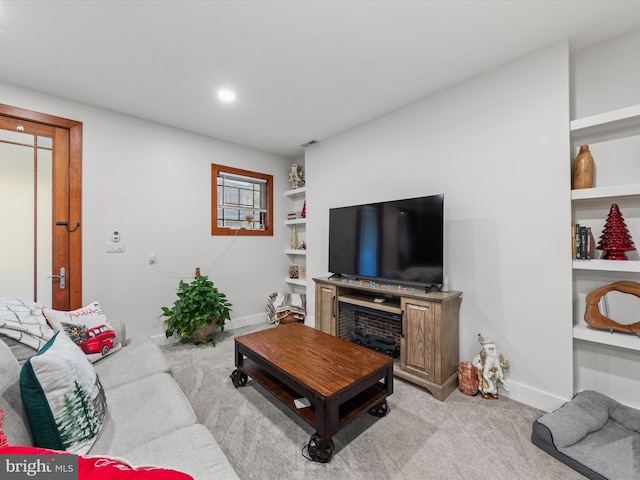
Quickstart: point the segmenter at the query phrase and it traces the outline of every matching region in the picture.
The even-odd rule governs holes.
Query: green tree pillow
[[[58,450],[65,450],[79,454],[86,454],[93,444],[102,426],[107,409],[105,394],[92,364],[71,339],[58,331],[37,354],[28,359],[21,369],[20,378],[20,386],[21,396],[28,419],[35,446]]]

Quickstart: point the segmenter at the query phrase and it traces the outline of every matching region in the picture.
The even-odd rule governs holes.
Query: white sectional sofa
[[[95,363],[94,367],[106,396],[107,410],[101,430],[87,455],[113,456],[125,460],[133,465],[155,466],[173,469],[190,474],[195,480],[226,479],[238,478],[227,458],[209,431],[198,420],[186,397],[173,378],[167,361],[159,347],[147,337],[139,336],[126,340],[124,325],[111,323],[118,332],[123,348]],[[29,424],[21,398],[19,381],[21,366],[29,355],[37,352],[0,335],[0,407],[4,412],[3,429],[10,445],[34,446]]]

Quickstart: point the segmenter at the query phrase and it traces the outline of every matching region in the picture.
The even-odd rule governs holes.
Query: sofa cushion
[[[47,322],[42,312],[42,305],[34,302],[29,302],[24,300],[9,298],[0,298],[0,334],[13,339],[37,351],[53,336],[54,332]]]
[[[32,441],[28,425],[28,421],[21,400],[19,382],[20,366],[9,348],[5,343],[0,341],[0,407],[4,412],[4,431],[8,438],[10,444],[19,445],[31,445]]]
[[[173,469],[160,468],[154,466],[134,467],[120,459],[98,456],[85,457],[83,456],[78,456],[78,463],[77,478],[84,480],[193,480],[191,476]],[[15,447],[6,447],[0,449],[0,454],[7,455],[19,455],[23,457],[26,455],[63,455],[68,453],[54,450],[32,447],[17,446]]]
[[[121,344],[101,307],[99,302],[95,301],[79,309],[71,311],[60,311],[47,308],[42,308],[43,314],[56,332],[62,332],[77,344],[87,356],[92,363],[97,361],[121,348]]]
[[[137,465],[149,462],[154,465],[174,468],[187,473],[197,480],[209,480],[213,477],[217,480],[237,480],[238,478],[229,461],[220,447],[207,428],[200,424],[196,424],[180,429],[141,445],[122,455],[132,464]]]
[[[23,365],[20,375],[20,388],[22,400],[26,411],[35,446],[60,450],[67,450],[78,454],[86,453],[94,442],[102,425],[106,410],[106,399],[95,370],[86,357],[69,338],[57,332],[49,342]]]
[[[117,456],[124,456],[126,452],[137,446],[174,431],[195,424],[196,417],[190,404],[171,375],[165,373],[157,374],[114,388],[105,390],[109,401],[109,410],[102,430],[91,452]]]
[[[120,350],[101,361],[93,364],[100,378],[103,387],[107,390],[159,373],[169,372],[170,367],[162,351],[148,336],[136,336],[129,339],[126,345]]]
[[[9,346],[13,355],[18,361],[21,366],[29,357],[30,357],[36,354],[38,350],[34,348],[24,344],[19,341],[2,334],[0,334],[0,342],[2,342]]]

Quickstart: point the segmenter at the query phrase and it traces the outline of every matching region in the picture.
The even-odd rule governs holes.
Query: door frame
[[[61,296],[53,289],[52,308],[59,310],[72,310],[82,307],[82,158],[82,123],[77,121],[7,105],[0,103],[0,115],[14,118],[18,121],[27,121],[51,126],[62,130],[57,133],[53,143],[58,142],[54,158],[54,165],[59,165],[68,156],[68,176],[63,172],[56,172],[54,167],[54,185],[61,186],[55,179],[68,177],[68,183],[62,188],[54,189],[53,231],[52,236],[53,257],[52,274],[59,272],[61,267],[66,268],[66,294]],[[57,279],[53,278],[55,284]]]

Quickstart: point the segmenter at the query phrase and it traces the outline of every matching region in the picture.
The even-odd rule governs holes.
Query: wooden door
[[[46,220],[41,223],[48,226],[51,232],[44,232],[42,227],[34,226],[33,238],[24,237],[24,242],[32,242],[36,246],[38,233],[51,242],[49,265],[44,265],[38,262],[38,248],[34,246],[33,254],[34,260],[24,267],[33,270],[33,296],[27,300],[38,300],[39,279],[49,278],[50,295],[39,295],[48,299],[45,304],[59,310],[68,310],[82,307],[81,195],[81,177],[82,123],[1,104],[0,105],[0,129],[34,137],[34,152],[40,148],[37,144],[40,138],[50,139],[51,169],[48,199],[42,195],[34,194],[33,205],[33,213],[34,219]],[[5,205],[6,209],[5,213],[18,205]],[[21,144],[24,140],[18,139],[13,145]],[[37,172],[34,172],[34,182],[38,182]],[[64,289],[61,275],[64,270]],[[37,162],[34,162],[34,171],[37,170]],[[46,209],[38,208],[46,203]],[[20,264],[14,267],[20,270]]]
[[[435,365],[435,346],[436,342],[435,313],[434,305],[430,302],[402,298],[403,320],[403,331],[404,335],[401,341],[401,369],[407,372],[429,381],[434,381]]]
[[[315,303],[315,328],[321,331],[334,336],[337,336],[336,298],[336,287],[318,283],[316,284]]]

